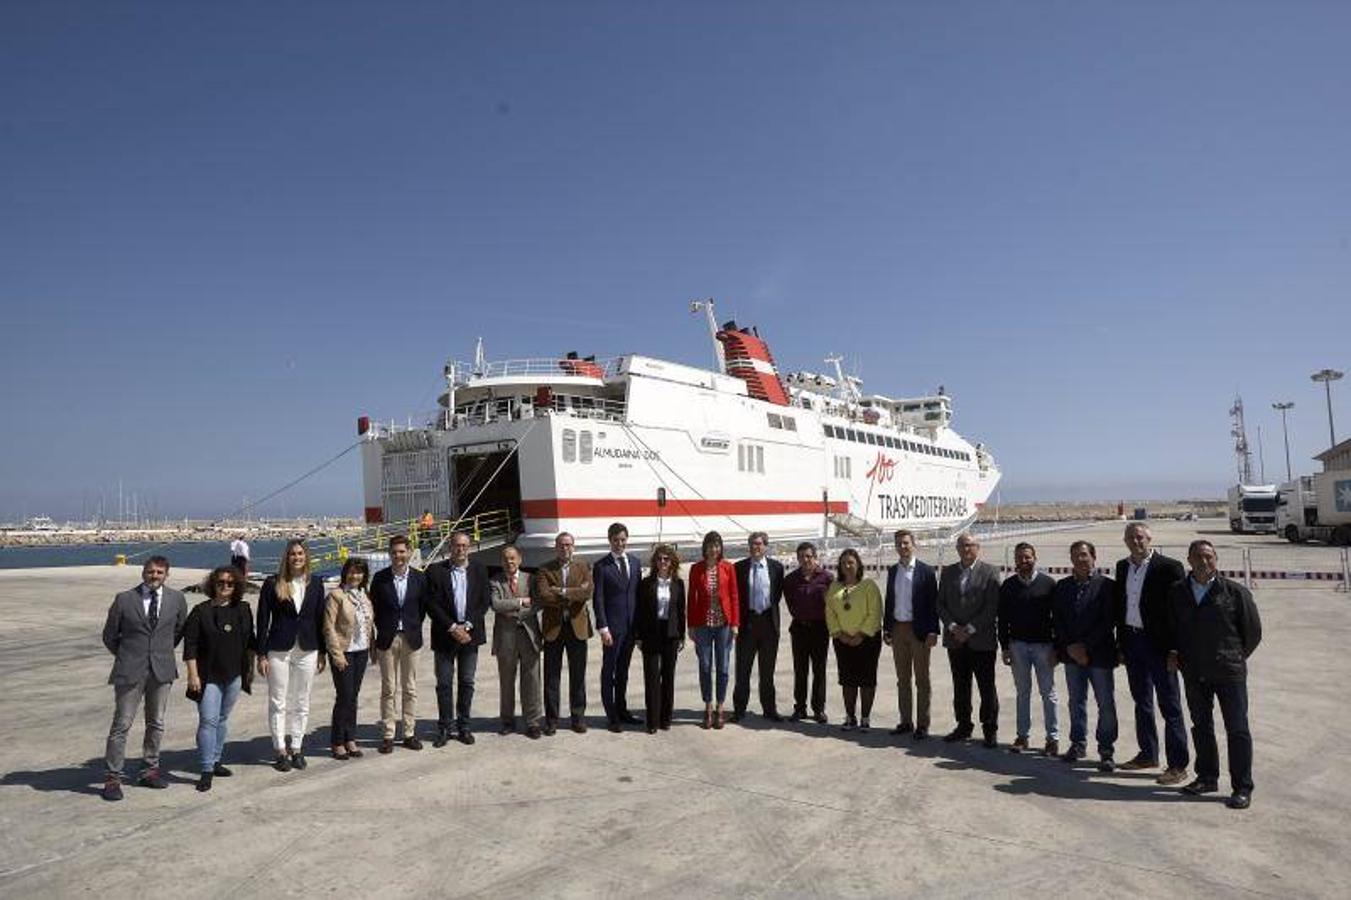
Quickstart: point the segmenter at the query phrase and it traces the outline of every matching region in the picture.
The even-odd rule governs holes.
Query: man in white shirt
[[[1178,674],[1167,670],[1168,595],[1172,585],[1186,577],[1181,563],[1152,549],[1152,535],[1147,524],[1139,521],[1127,524],[1123,537],[1130,555],[1116,563],[1117,629],[1134,705],[1138,754],[1120,767],[1124,770],[1148,769],[1159,765],[1159,744],[1154,708],[1156,696],[1163,719],[1167,768],[1156,780],[1161,785],[1176,785],[1185,781],[1190,758]]]
[[[238,534],[230,544],[231,564],[247,577],[250,558],[250,549],[243,534]]]
[[[899,723],[891,733],[898,736],[913,733],[916,740],[925,739],[929,733],[931,693],[930,668],[931,649],[937,644],[940,628],[937,610],[938,581],[934,569],[916,558],[914,536],[909,530],[895,531],[894,540],[899,562],[888,569],[882,634],[885,642],[892,647],[898,687]],[[912,678],[917,702],[912,705]]]

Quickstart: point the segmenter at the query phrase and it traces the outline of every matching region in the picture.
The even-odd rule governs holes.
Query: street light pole
[[[1284,401],[1272,403],[1272,407],[1280,412],[1282,420],[1286,464],[1287,466],[1287,483],[1293,480],[1292,476],[1287,423],[1287,411],[1295,406],[1294,402],[1288,402]]]
[[[1312,374],[1311,381],[1324,383],[1325,387],[1330,437],[1330,447],[1336,445],[1332,406],[1330,396],[1330,386],[1331,382],[1342,379],[1344,375],[1342,371],[1326,368]]]

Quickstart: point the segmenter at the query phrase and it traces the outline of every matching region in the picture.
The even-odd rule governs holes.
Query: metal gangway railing
[[[414,555],[414,564],[425,566],[445,556],[451,534],[461,530],[469,534],[474,550],[481,550],[504,545],[515,536],[518,526],[507,509],[498,509],[460,518],[440,520],[429,527],[422,526],[420,518],[382,523],[369,526],[356,533],[326,537],[307,542],[314,571],[322,574],[337,571],[348,558],[355,556],[381,559],[387,554],[389,540],[396,535],[408,536]]]

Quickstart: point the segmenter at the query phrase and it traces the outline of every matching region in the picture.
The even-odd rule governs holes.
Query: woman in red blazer
[[[735,572],[731,563],[723,559],[723,540],[715,530],[704,535],[701,560],[691,567],[688,585],[688,630],[695,644],[699,667],[701,695],[705,704],[704,728],[721,729],[725,723],[724,703],[727,691],[730,648],[737,634],[739,623],[739,602]],[[713,702],[713,673],[716,650],[716,717]]]

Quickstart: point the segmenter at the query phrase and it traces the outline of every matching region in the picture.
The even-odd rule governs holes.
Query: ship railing
[[[448,551],[450,536],[458,530],[470,534],[472,550],[482,550],[509,543],[519,529],[519,522],[515,521],[507,509],[480,512],[472,516],[439,520],[427,528],[422,526],[420,518],[374,524],[356,533],[324,538],[307,542],[312,569],[319,574],[336,574],[349,558],[358,557],[386,564],[389,539],[402,534],[409,539],[414,564],[426,565],[445,557]]]
[[[585,371],[573,371],[593,367],[599,370],[602,378],[609,378],[618,374],[623,357],[598,360],[572,360],[561,357],[513,359],[486,362],[478,367],[470,363],[456,362],[455,367],[458,374],[457,383],[462,386],[479,379],[555,377],[561,375],[584,375]]]

